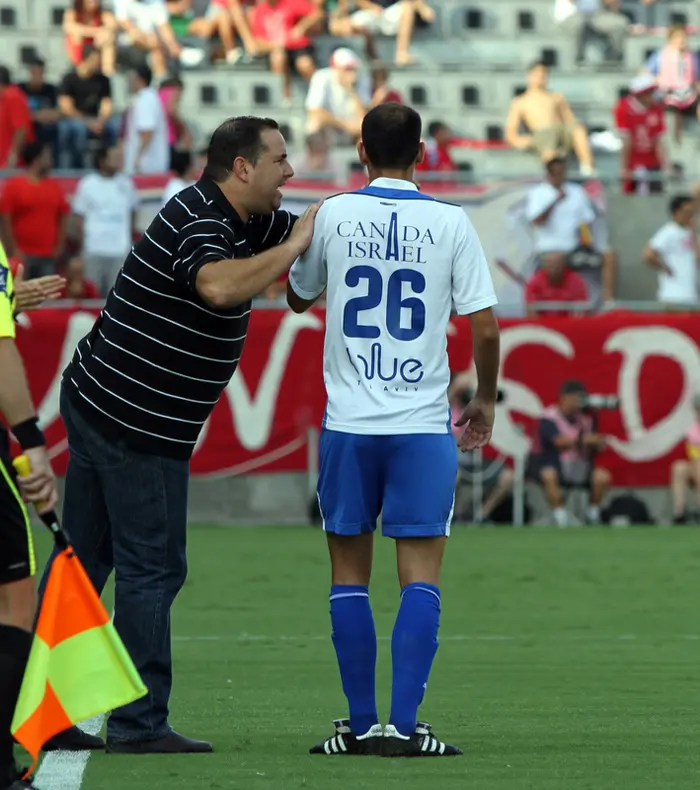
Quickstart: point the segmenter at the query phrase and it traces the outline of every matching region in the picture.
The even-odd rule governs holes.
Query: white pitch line
[[[61,750],[53,752],[48,752],[42,761],[34,781],[41,790],[79,790],[81,786],[86,767],[91,755],[91,751],[83,751],[75,752]],[[80,728],[90,735],[98,735],[102,728],[106,715],[100,714],[80,724]]]
[[[661,635],[653,634],[638,635],[634,634],[607,635],[601,634],[563,634],[546,636],[534,635],[470,635],[449,634],[439,637],[439,642],[517,642],[526,641],[549,642],[618,642],[642,640],[679,641],[700,641],[700,634]],[[173,636],[173,642],[236,642],[240,643],[255,642],[293,642],[330,641],[330,635],[297,635],[293,636],[277,635],[256,635],[243,633],[238,635],[229,635]],[[377,641],[390,641],[390,636],[379,636]]]

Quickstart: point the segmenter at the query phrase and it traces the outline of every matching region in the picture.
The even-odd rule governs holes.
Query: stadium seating
[[[431,0],[438,13],[433,26],[416,29],[414,48],[421,65],[392,72],[392,84],[423,113],[425,121],[444,120],[462,136],[495,141],[501,140],[507,108],[512,96],[524,86],[526,65],[541,57],[552,65],[552,88],[564,92],[582,121],[595,130],[610,127],[611,108],[649,52],[660,44],[659,35],[630,36],[626,43],[624,67],[615,71],[574,67],[572,44],[556,30],[552,16],[553,0]],[[304,84],[297,84],[291,108],[282,110],[279,80],[267,72],[264,63],[220,68],[208,67],[185,74],[184,114],[196,121],[196,128],[203,137],[224,115],[246,112],[272,114],[284,121],[290,130],[293,142],[299,143],[304,127]],[[0,42],[4,61],[19,73],[20,62],[34,48],[46,58],[49,79],[56,80],[69,68],[61,28],[62,5],[60,0],[0,0]],[[515,152],[461,150],[456,155],[465,167],[481,175],[529,174],[539,170],[530,155]],[[657,26],[680,20],[696,26],[700,20],[700,6],[691,0],[660,1],[649,11],[636,2],[624,2],[623,9],[634,22],[644,21],[650,12]],[[322,36],[315,42],[320,63],[325,63],[337,40]],[[114,89],[117,106],[123,106],[128,97],[124,77],[116,77]],[[380,55],[391,63],[394,41],[379,40]],[[602,59],[598,46],[590,44],[590,62]],[[351,40],[347,43],[361,53],[361,40]]]

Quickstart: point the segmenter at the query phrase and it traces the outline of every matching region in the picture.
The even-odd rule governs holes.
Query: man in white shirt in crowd
[[[698,304],[698,285],[697,268],[700,261],[700,250],[694,229],[695,203],[690,195],[680,195],[672,199],[669,207],[671,220],[661,227],[651,239],[644,252],[644,261],[659,271],[657,299],[670,308],[676,309]]]
[[[150,55],[152,67],[158,81],[167,75],[167,57],[179,58],[184,48],[178,43],[169,21],[169,14],[164,0],[114,0],[115,17],[119,28],[130,45],[138,49],[147,51]]]
[[[580,64],[585,61],[585,49],[587,40],[590,34],[605,38],[607,42],[606,53],[607,60],[620,63],[623,59],[623,49],[629,26],[629,18],[620,12],[621,0],[554,0],[554,17],[561,29],[575,38],[576,44],[576,61]]]
[[[102,148],[97,153],[97,171],[84,176],[79,182],[73,200],[72,208],[81,248],[86,278],[94,282],[102,296],[106,296],[114,282],[126,256],[131,248],[139,197],[132,180],[121,171],[121,153],[115,148]]]
[[[597,250],[589,249],[593,245],[591,226],[597,218],[595,207],[583,186],[566,180],[567,170],[566,161],[561,158],[555,158],[547,162],[545,180],[533,188],[526,197],[525,218],[533,227],[535,253],[538,259],[545,253],[558,252],[570,255],[585,248],[591,259],[599,252],[599,270],[593,282],[586,280],[593,291],[592,298],[595,302],[598,290],[603,301],[609,301],[613,296],[616,262],[616,254],[605,242],[606,249]],[[570,259],[570,264],[576,268],[577,263]]]
[[[165,186],[162,201],[163,205],[167,204],[172,198],[184,189],[196,183],[204,167],[206,160],[206,150],[194,157],[190,151],[176,150],[171,151],[171,159],[170,168],[172,176]]]
[[[157,91],[152,85],[152,71],[143,65],[133,69],[130,75],[131,89],[135,96],[134,100],[127,113],[124,150],[125,170],[128,174],[142,174],[167,173],[170,165],[170,152],[166,113]]]
[[[363,117],[371,104],[372,95],[370,77],[360,72],[361,61],[354,51],[342,46],[331,55],[329,67],[316,71],[311,79],[306,100],[307,120],[307,133],[325,132],[330,142],[352,142],[359,136]]]

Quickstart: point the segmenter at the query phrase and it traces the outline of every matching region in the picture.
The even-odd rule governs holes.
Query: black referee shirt
[[[198,296],[195,285],[198,270],[207,263],[234,258],[248,258],[280,243],[288,237],[296,217],[285,210],[252,218],[244,224],[214,181],[204,179],[170,199],[129,254],[102,311],[90,334],[81,340],[63,378],[72,401],[84,417],[109,438],[124,439],[129,447],[141,452],[182,459],[190,458],[202,427],[236,369],[245,341],[251,308],[250,302],[225,310],[214,310]]]

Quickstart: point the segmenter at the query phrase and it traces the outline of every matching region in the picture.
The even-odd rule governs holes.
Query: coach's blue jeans
[[[168,705],[172,681],[170,609],[186,578],[186,527],[189,462],[135,453],[121,443],[108,441],[77,412],[63,386],[61,396],[61,412],[67,431],[70,453],[63,504],[63,523],[71,538],[74,547],[96,589],[101,592],[113,568],[115,572],[115,626],[148,689],[148,695],[113,712],[108,721],[107,736],[110,741],[154,740],[169,733]],[[48,572],[48,565],[39,587],[42,595]]]

